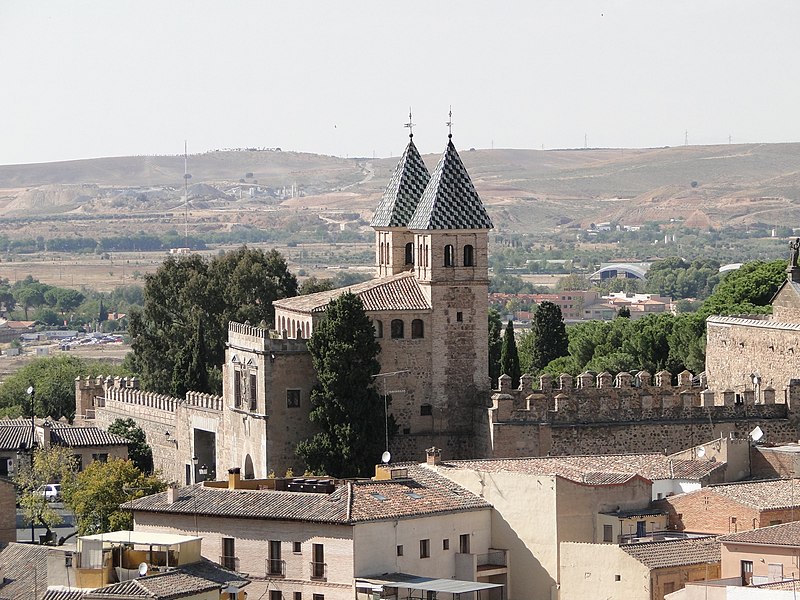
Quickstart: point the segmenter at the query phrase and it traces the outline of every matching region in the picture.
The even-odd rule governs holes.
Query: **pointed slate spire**
[[[450,138],[447,147],[435,169],[413,216],[408,224],[408,228],[414,230],[473,229],[492,229],[493,225]]]
[[[424,190],[430,179],[430,175],[413,141],[413,135],[411,133],[409,142],[374,214],[371,223],[371,227],[407,227],[408,223],[415,211]]]

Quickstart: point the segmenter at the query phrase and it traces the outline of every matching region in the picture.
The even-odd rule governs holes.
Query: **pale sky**
[[[422,152],[440,153],[446,144],[448,107],[452,104],[453,138],[458,148],[534,148],[583,147],[585,134],[591,147],[682,146],[687,129],[690,144],[734,143],[800,141],[800,3],[796,0],[641,0],[399,1],[135,0],[0,0],[0,165],[121,155],[182,153],[185,138],[191,153],[223,148],[261,146],[344,156],[397,156],[405,146],[409,105],[413,108],[415,141]]]

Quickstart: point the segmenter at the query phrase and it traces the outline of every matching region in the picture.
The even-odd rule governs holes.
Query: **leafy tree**
[[[488,315],[488,335],[489,347],[488,351],[489,367],[489,372],[492,388],[495,389],[498,383],[498,379],[501,372],[500,364],[502,345],[502,338],[501,334],[502,328],[502,319],[500,313],[493,308],[489,308]]]
[[[180,396],[188,389],[189,365],[195,359],[195,375],[201,375],[200,365],[204,364],[208,377],[208,386],[194,391],[219,393],[221,389],[221,367],[229,321],[272,324],[274,317],[273,300],[297,294],[297,283],[280,254],[274,250],[269,252],[244,247],[207,260],[197,255],[168,258],[155,273],[145,275],[144,306],[141,311],[131,311],[130,330],[134,355],[133,364],[146,389]],[[202,321],[202,341],[198,336],[198,319]],[[196,380],[191,382],[191,386],[203,384],[200,376],[200,383]]]
[[[552,302],[544,301],[539,306],[534,316],[529,336],[533,336],[530,345],[530,364],[526,365],[532,374],[539,372],[551,361],[562,356],[566,356],[569,352],[568,347],[569,342],[560,307]]]
[[[572,274],[559,278],[556,284],[555,289],[558,291],[585,291],[590,289],[591,285],[587,277],[577,274]]]
[[[63,487],[65,502],[75,513],[78,535],[89,535],[105,532],[131,529],[133,525],[132,513],[120,508],[121,504],[144,496],[162,491],[166,488],[166,483],[157,475],[146,475],[137,468],[132,461],[113,458],[106,462],[94,461],[75,477],[73,481]]]
[[[310,420],[320,426],[321,432],[298,445],[297,453],[314,472],[342,477],[367,476],[382,452],[384,437],[378,434],[384,430],[384,406],[374,386],[374,376],[379,373],[380,365],[377,359],[380,347],[360,298],[348,292],[328,304],[325,318],[315,330],[309,342],[308,346],[319,383],[312,391]]]
[[[313,276],[306,279],[300,286],[298,291],[299,295],[305,295],[334,289],[334,285],[332,279],[319,279]]]
[[[48,537],[52,534],[51,528],[62,523],[63,519],[52,507],[43,494],[37,490],[43,485],[49,483],[61,483],[62,487],[67,486],[73,481],[78,468],[77,460],[70,448],[62,446],[51,446],[47,448],[39,448],[34,451],[31,460],[20,465],[13,479],[20,493],[20,505],[25,521],[30,524],[39,525],[46,529]]]
[[[130,418],[124,419],[116,419],[108,428],[108,432],[118,435],[128,440],[128,454],[129,458],[139,470],[146,474],[151,474],[153,471],[153,462],[152,449],[147,443],[145,433],[134,420]]]
[[[509,320],[506,327],[502,342],[500,365],[501,374],[505,374],[511,377],[512,383],[512,388],[515,389],[519,387],[521,373],[520,370],[520,363],[516,343],[513,324],[512,320]]]
[[[128,374],[122,367],[99,361],[87,361],[68,354],[53,357],[37,359],[4,380],[0,387],[0,408],[20,407],[25,416],[30,416],[32,411],[39,417],[50,417],[54,419],[66,418],[72,420],[75,415],[75,379],[80,376],[115,375]],[[30,399],[26,391],[30,385],[34,388],[34,406],[30,407]]]
[[[29,274],[26,278],[15,283],[11,290],[16,304],[22,305],[26,321],[27,320],[29,308],[38,307],[45,303],[44,293],[51,287],[34,280]]]
[[[745,264],[737,270],[729,272],[720,282],[702,306],[701,311],[704,315],[715,314],[727,315],[736,314],[748,314],[767,313],[771,311],[770,301],[779,288],[786,280],[786,261],[778,260],[773,262],[754,261]]]
[[[54,287],[47,290],[44,294],[44,299],[47,304],[60,312],[62,316],[78,308],[85,299],[84,295],[72,289]]]

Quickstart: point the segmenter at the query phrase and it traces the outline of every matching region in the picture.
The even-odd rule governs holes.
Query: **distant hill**
[[[771,224],[800,223],[800,143],[703,146],[648,149],[523,150],[460,150],[461,155],[499,231],[536,231],[571,224],[611,221],[632,225],[678,218],[697,228],[760,221]],[[189,156],[190,196],[193,206],[207,208],[256,208],[268,206],[273,210],[348,210],[369,214],[388,181],[397,159],[350,159],[302,153],[274,151],[225,151]],[[0,166],[0,216],[98,214],[124,210],[144,213],[175,208],[183,199],[183,156],[105,158],[41,164]],[[439,156],[424,156],[431,170]]]

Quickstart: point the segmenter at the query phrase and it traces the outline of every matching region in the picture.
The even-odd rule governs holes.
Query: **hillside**
[[[725,224],[742,225],[756,221],[773,224],[800,223],[800,143],[674,147],[653,149],[519,150],[461,150],[462,157],[499,231],[531,232],[552,229],[565,224],[616,221],[629,225],[678,219],[698,228]],[[257,218],[252,211],[286,212],[354,212],[368,218],[389,178],[398,158],[366,160],[277,151],[223,151],[190,156],[190,221],[204,219],[228,227],[238,222],[242,211],[250,213],[249,223],[263,227],[276,220]],[[61,234],[71,215],[101,219],[120,215],[150,217],[156,212],[183,211],[183,156],[105,158],[43,164],[0,166],[0,228],[5,235],[24,234],[26,219],[58,218]],[[439,156],[426,155],[425,160],[431,170]]]

